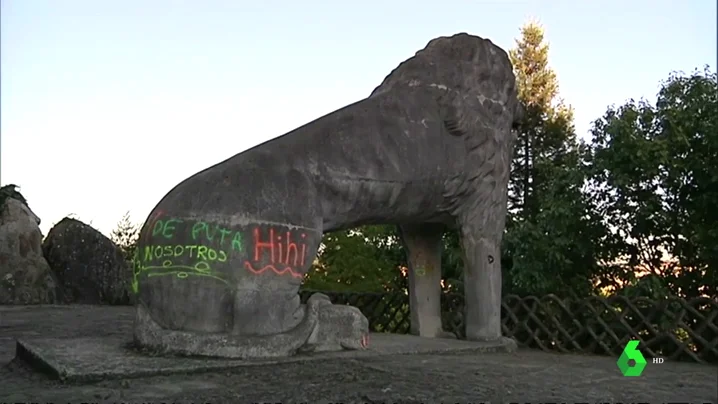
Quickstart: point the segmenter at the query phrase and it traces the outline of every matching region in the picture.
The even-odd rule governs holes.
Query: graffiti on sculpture
[[[517,97],[515,77],[508,54],[484,38],[462,34],[432,39],[427,46],[391,72],[368,97],[200,171],[171,189],[154,209],[165,211],[147,222],[141,235],[137,260],[146,267],[162,267],[165,260],[191,268],[163,269],[173,275],[148,277],[148,273],[162,273],[162,269],[142,270],[133,341],[150,351],[229,358],[275,358],[302,353],[362,348],[369,331],[368,321],[357,307],[333,304],[327,295],[313,294],[304,304],[297,294],[320,246],[322,232],[375,224],[400,224],[412,274],[409,288],[412,329],[425,338],[444,335],[434,322],[441,303],[440,273],[441,239],[446,224],[455,224],[462,236],[466,271],[482,272],[482,276],[468,276],[466,288],[476,292],[467,302],[463,320],[467,337],[514,349],[501,334],[501,293],[500,236],[505,228],[506,204],[501,202],[506,193],[515,141],[510,131],[519,126],[523,109]],[[206,276],[209,272],[229,282],[230,287]],[[186,280],[176,280],[180,271],[187,274]],[[145,247],[149,247],[149,261],[145,261]],[[486,263],[489,253],[495,261]],[[488,132],[492,141],[484,141]]]
[[[220,248],[226,248],[241,252],[243,251],[242,240],[242,235],[240,231],[236,231],[214,224],[202,221],[190,221],[191,226],[183,226],[188,229],[192,240],[214,245]],[[151,226],[151,236],[156,237],[161,237],[168,240],[172,240],[175,236],[176,229],[179,224],[184,224],[185,221],[175,218],[160,219],[156,215]]]
[[[199,221],[193,224],[191,228],[191,234],[192,240],[204,240],[209,243],[215,243],[221,248],[226,247],[234,251],[241,252],[243,251],[242,240],[242,236],[241,232],[232,230],[205,222]]]
[[[212,270],[212,264],[216,262],[226,262],[228,258],[227,253],[222,250],[217,250],[204,245],[181,245],[155,245],[145,246],[141,249],[137,249],[133,260],[134,276],[132,286],[135,293],[139,292],[139,277],[144,272],[148,278],[160,276],[169,276],[173,275],[180,279],[184,279],[193,276],[199,276],[213,278],[229,285],[228,281],[218,272]],[[177,262],[189,262],[194,264],[181,264]]]
[[[245,261],[244,266],[250,272],[258,275],[270,271],[278,275],[284,275],[302,279],[303,274],[298,270],[306,265],[306,232],[294,230],[283,231],[270,227],[265,230],[255,227],[252,232],[253,237],[249,259]]]
[[[146,245],[137,249],[133,261],[134,273],[132,288],[136,294],[139,290],[139,276],[144,273],[148,278],[162,276],[175,276],[181,279],[192,277],[202,277],[213,278],[229,286],[228,280],[223,274],[212,269],[214,264],[227,262],[232,252],[243,252],[242,233],[219,225],[203,221],[191,221],[162,216],[162,211],[149,217],[145,235],[159,244]],[[158,243],[166,239],[166,243]]]
[[[242,230],[233,229],[207,221],[182,219],[163,215],[161,212],[150,217],[143,235],[154,244],[139,246],[133,260],[134,267],[133,290],[138,293],[140,277],[176,276],[181,279],[193,277],[205,277],[215,279],[230,286],[229,274],[215,270],[217,264],[230,262],[233,256],[240,259],[243,270],[255,275],[270,274],[301,279],[304,275],[301,270],[307,266],[307,233],[300,228],[289,228],[281,226],[257,226],[246,232],[251,235],[251,240],[245,246]],[[237,265],[231,270],[240,270]]]

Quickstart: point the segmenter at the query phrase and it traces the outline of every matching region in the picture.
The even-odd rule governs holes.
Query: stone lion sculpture
[[[370,96],[201,171],[178,184],[155,207],[142,229],[135,261],[134,287],[138,295],[134,340],[141,346],[182,354],[243,358],[287,356],[299,352],[367,348],[368,320],[355,307],[333,305],[325,295],[315,294],[303,305],[297,292],[317,253],[323,233],[368,224],[397,223],[408,255],[412,333],[426,337],[446,336],[440,324],[441,235],[447,225],[459,228],[465,260],[466,335],[469,340],[500,341],[501,282],[500,245],[505,225],[508,183],[514,143],[512,128],[521,115],[513,71],[507,53],[488,40],[464,33],[435,39],[395,69]]]

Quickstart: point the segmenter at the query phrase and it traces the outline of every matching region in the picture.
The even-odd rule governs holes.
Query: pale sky
[[[561,96],[574,107],[578,134],[585,137],[592,121],[603,114],[609,104],[621,104],[629,98],[654,100],[660,83],[673,70],[688,71],[708,65],[716,71],[716,0],[542,1],[478,1],[366,0],[361,2],[204,0],[1,0],[0,184],[17,183],[34,211],[41,219],[43,232],[70,213],[108,234],[128,209],[136,222],[143,222],[157,202],[181,180],[228,157],[367,96],[397,64],[411,56],[434,37],[466,32],[489,38],[504,49],[512,47],[522,24],[534,18],[545,27],[550,49],[550,62],[559,77]]]

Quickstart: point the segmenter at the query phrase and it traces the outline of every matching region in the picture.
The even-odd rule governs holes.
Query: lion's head
[[[523,116],[523,109],[518,101],[515,76],[507,53],[489,40],[463,33],[447,37],[441,37],[431,40],[426,47],[401,64],[385,78],[381,85],[372,92],[371,96],[390,91],[399,91],[421,87],[435,93],[441,107],[447,109],[447,126],[453,134],[473,133],[477,127],[491,127],[503,132],[512,129]]]

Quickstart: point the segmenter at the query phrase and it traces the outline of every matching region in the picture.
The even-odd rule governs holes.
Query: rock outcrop
[[[131,303],[131,284],[132,272],[121,251],[111,240],[89,225],[72,218],[64,218],[51,229],[42,245],[44,256],[58,280],[59,286],[58,290],[60,299],[65,303],[122,305]]]
[[[10,185],[0,188],[0,304],[47,304],[56,302],[56,281],[48,264],[42,254],[42,234],[39,227],[40,219],[31,211],[23,197],[15,190],[15,186]]]

